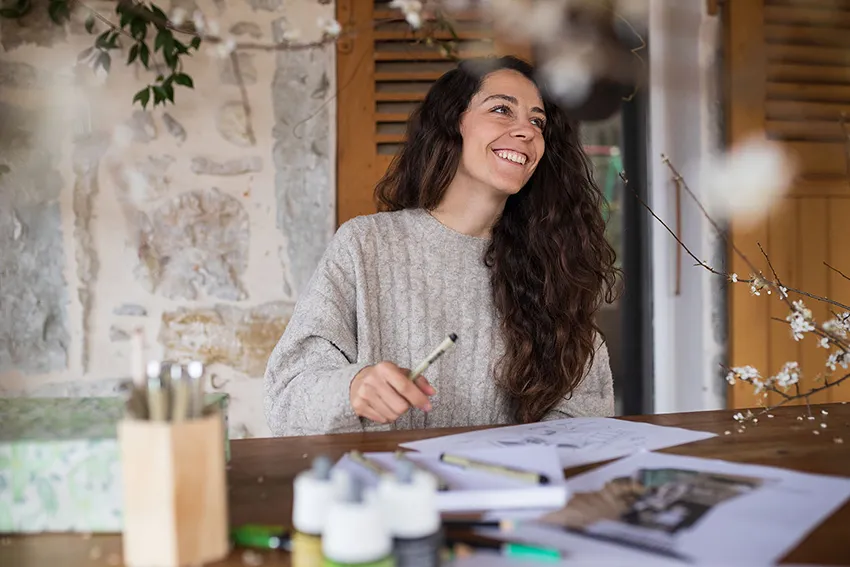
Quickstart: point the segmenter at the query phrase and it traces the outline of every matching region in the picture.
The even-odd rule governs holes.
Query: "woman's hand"
[[[431,410],[429,398],[436,391],[421,374],[414,382],[408,379],[409,370],[400,368],[391,362],[384,361],[364,368],[355,376],[350,385],[350,403],[356,414],[379,423],[387,423],[394,422],[412,406],[427,412]]]

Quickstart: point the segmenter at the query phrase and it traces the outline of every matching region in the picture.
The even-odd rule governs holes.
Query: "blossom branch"
[[[624,172],[620,172],[619,175],[625,186],[629,188],[640,203],[667,231],[685,251],[696,263],[696,264],[717,275],[723,276],[728,278],[728,274],[717,270],[705,262],[699,259],[677,235],[675,231],[662,220],[629,184],[628,178],[625,176]],[[750,283],[752,280],[736,280],[745,283]]]
[[[833,271],[837,273],[843,278],[850,281],[850,277],[849,277],[840,270],[834,267],[828,263],[827,262],[823,262],[826,267]]]
[[[772,287],[776,289],[781,297],[791,292],[850,311],[850,306],[844,304],[829,298],[810,293],[800,289],[784,286],[777,280],[769,280],[763,276],[762,272],[751,262],[743,252],[727,239],[725,232],[710,215],[679,172],[666,156],[662,153],[662,160],[672,172],[675,179],[680,182],[681,186],[692,199],[712,226],[717,234],[750,268],[755,276],[749,279],[738,278],[735,274],[730,274],[714,269],[702,261],[698,260],[676,236],[668,226],[662,222],[641,198],[637,196],[642,205],[660,222],[697,262],[701,266],[713,273],[725,277],[734,283],[738,282],[754,284],[758,290],[763,287]]]

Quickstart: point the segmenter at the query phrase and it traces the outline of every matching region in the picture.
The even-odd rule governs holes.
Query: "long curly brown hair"
[[[407,123],[407,140],[374,191],[381,211],[417,208],[432,210],[439,204],[459,165],[463,144],[459,121],[488,73],[502,69],[516,70],[538,86],[547,118],[544,130],[545,151],[533,175],[519,192],[508,197],[503,212],[494,226],[484,260],[490,270],[492,290],[506,349],[495,378],[510,398],[514,419],[522,424],[541,420],[549,410],[574,391],[591,365],[596,351],[595,339],[599,330],[594,316],[603,301],[613,302],[618,271],[615,265],[615,252],[606,239],[603,214],[604,198],[593,180],[591,166],[580,143],[576,127],[534,78],[534,67],[514,56],[463,61],[436,81]]]

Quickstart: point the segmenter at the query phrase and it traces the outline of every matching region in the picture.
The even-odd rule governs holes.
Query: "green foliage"
[[[183,69],[184,57],[190,57],[199,50],[202,40],[189,29],[177,30],[169,21],[165,12],[155,4],[122,0],[116,4],[115,13],[119,20],[103,16],[86,7],[90,12],[85,21],[84,27],[88,33],[96,36],[92,46],[82,51],[78,56],[78,62],[89,64],[95,71],[99,68],[108,73],[111,68],[114,56],[126,50],[128,66],[138,62],[146,69],[155,73],[155,79],[135,94],[132,102],[146,109],[149,103],[153,107],[175,102],[175,85],[187,88],[194,88],[194,81]],[[32,10],[32,0],[0,0],[0,17],[15,19],[24,17]],[[73,0],[49,0],[47,9],[51,20],[61,26],[70,20]]]

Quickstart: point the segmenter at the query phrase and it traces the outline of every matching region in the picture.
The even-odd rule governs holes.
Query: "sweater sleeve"
[[[565,398],[544,416],[543,420],[549,420],[573,417],[609,417],[615,414],[615,403],[613,389],[613,381],[607,345],[597,334],[597,348],[592,365],[584,378],[570,396]]]
[[[356,275],[352,252],[355,237],[349,224],[343,224],[333,237],[318,266],[299,299],[289,323],[269,359],[265,375],[264,411],[266,419],[272,433],[279,436],[307,435],[363,431],[363,425],[350,404],[349,389],[351,380],[368,362],[357,361]]]

